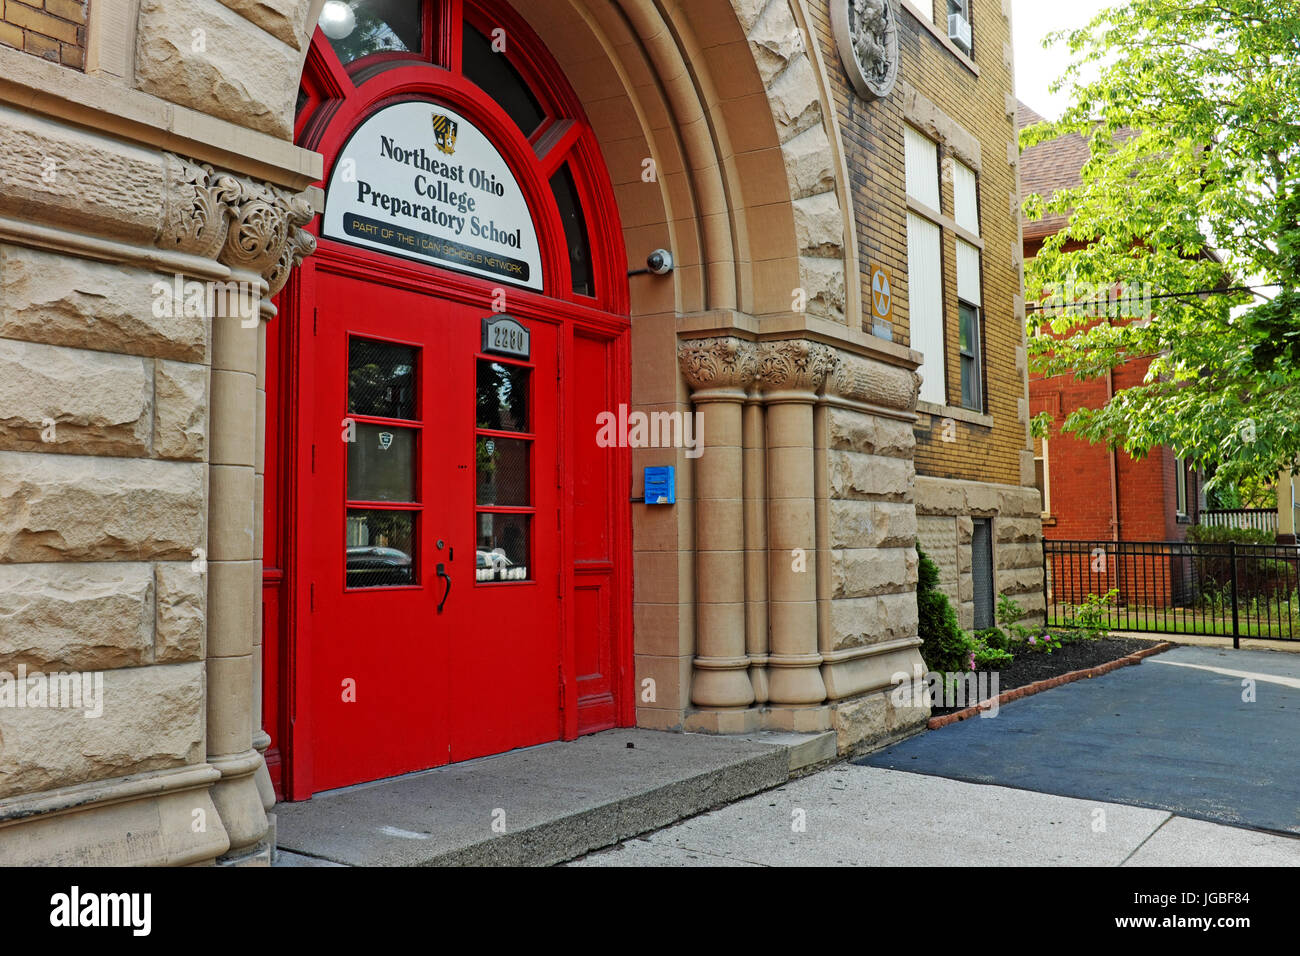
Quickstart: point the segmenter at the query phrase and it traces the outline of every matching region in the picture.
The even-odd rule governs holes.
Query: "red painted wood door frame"
[[[585,420],[603,401],[611,409],[630,395],[627,261],[613,193],[595,137],[561,71],[526,25],[507,8],[447,0],[432,4],[426,23],[437,20],[448,32],[432,46],[440,67],[408,59],[376,72],[342,68],[318,30],[309,54],[298,126],[299,142],[326,155],[326,182],[335,158],[350,132],[379,106],[406,98],[441,103],[469,118],[493,141],[517,175],[542,241],[544,293],[508,288],[508,311],[522,320],[553,323],[556,330],[558,519],[558,609],[561,673],[556,677],[563,702],[555,735],[569,740],[585,732],[634,723],[631,608],[630,453],[604,449],[594,457],[595,422]],[[319,524],[307,424],[323,414],[317,403],[325,384],[317,362],[321,272],[327,270],[464,307],[468,314],[489,315],[498,286],[483,280],[323,239],[280,297],[282,315],[273,325],[278,362],[268,370],[269,415],[276,418],[277,446],[268,449],[268,481],[277,481],[276,495],[268,494],[267,522],[276,524],[275,554],[266,554],[266,566],[275,570],[264,586],[276,592],[266,624],[266,725],[279,756],[277,788],[287,799],[304,799],[319,790],[314,751],[322,745],[313,702],[313,590],[305,556],[336,546],[334,526]],[[457,25],[461,12],[480,23],[500,23],[511,33],[512,63],[531,84],[548,118],[527,139],[495,103],[459,73]],[[583,206],[591,246],[595,298],[575,294],[569,280],[565,235],[548,180],[567,163]],[[589,496],[575,506],[577,470],[600,471],[599,503]],[[604,370],[599,389],[580,394],[581,383]],[[603,637],[591,640],[592,622]]]

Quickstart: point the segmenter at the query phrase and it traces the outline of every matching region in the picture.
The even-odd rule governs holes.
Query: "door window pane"
[[[478,581],[526,580],[529,576],[530,516],[525,515],[485,513],[478,515],[477,576]]]
[[[422,52],[422,16],[420,3],[401,0],[327,0],[321,12],[319,26],[344,65],[373,53]]]
[[[530,463],[531,441],[481,436],[477,440],[478,489],[477,500],[478,505],[503,506],[528,506],[531,502]]]
[[[477,367],[477,426],[484,429],[529,432],[528,396],[530,369],[525,367],[480,360]]]
[[[463,29],[462,70],[465,76],[477,85],[509,115],[526,137],[536,131],[545,115],[526,83],[504,54],[493,49],[491,40],[466,22]]]
[[[411,347],[354,338],[349,343],[348,413],[365,416],[412,420],[416,419],[416,372],[417,350]]]
[[[355,424],[355,441],[348,443],[347,498],[353,501],[384,502],[416,502],[415,469],[416,430],[411,429],[365,424]]]
[[[348,588],[362,588],[403,586],[416,584],[415,539],[415,516],[413,512],[361,509],[348,509],[346,521],[346,582]]]
[[[572,285],[574,293],[585,296],[594,296],[590,243],[580,198],[571,171],[566,163],[551,179],[551,186],[564,228],[569,255]]]

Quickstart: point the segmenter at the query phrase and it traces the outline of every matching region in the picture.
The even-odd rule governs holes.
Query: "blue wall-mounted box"
[[[653,505],[668,505],[675,504],[675,469],[671,466],[645,467],[644,480],[644,499],[646,504]]]

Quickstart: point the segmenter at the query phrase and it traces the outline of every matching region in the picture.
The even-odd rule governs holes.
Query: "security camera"
[[[654,275],[661,276],[670,274],[674,268],[674,260],[670,251],[663,249],[658,249],[651,253],[647,260],[648,271]]]

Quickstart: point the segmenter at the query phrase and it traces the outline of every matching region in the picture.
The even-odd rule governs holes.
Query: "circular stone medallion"
[[[858,94],[868,101],[887,96],[895,87],[898,67],[898,0],[831,0],[832,25],[841,59]]]

